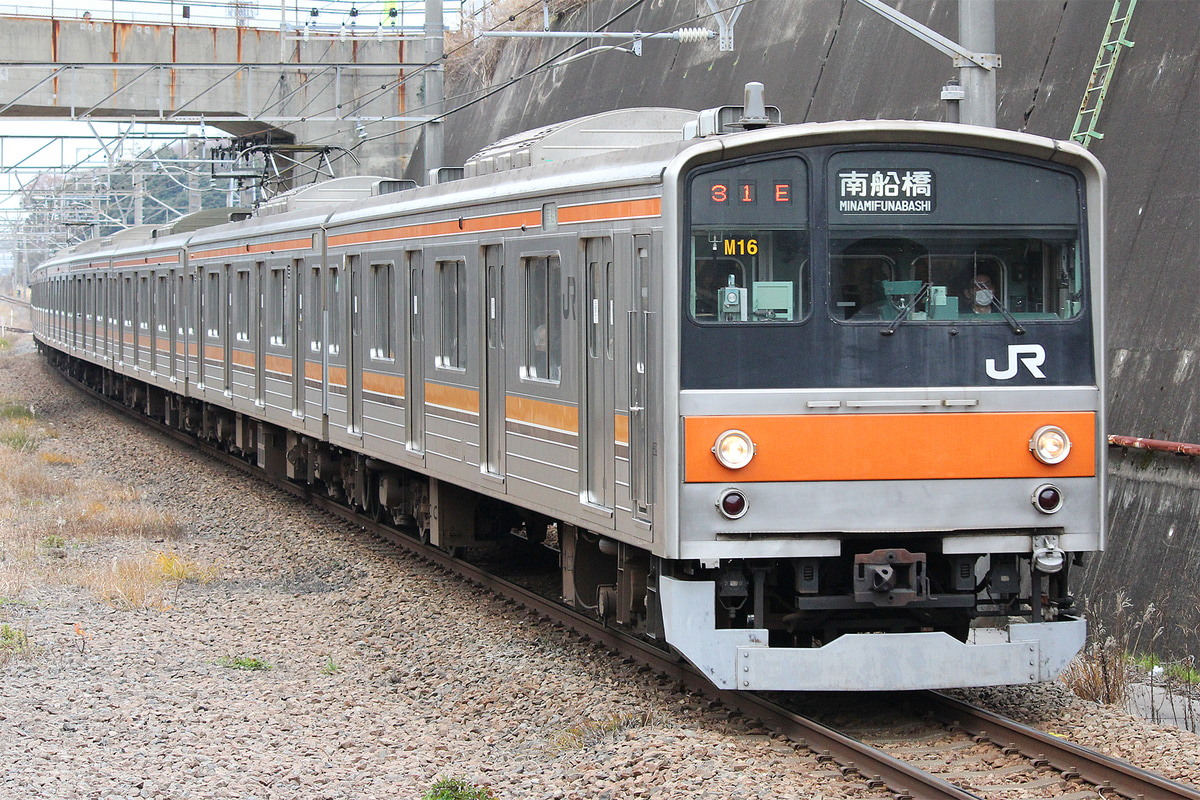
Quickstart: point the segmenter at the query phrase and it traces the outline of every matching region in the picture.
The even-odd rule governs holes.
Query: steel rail
[[[1011,746],[1027,757],[1043,759],[1066,777],[1079,777],[1095,786],[1101,791],[1111,791],[1134,800],[1141,798],[1160,800],[1200,800],[1200,791],[1139,768],[1123,760],[1097,752],[1058,738],[937,692],[927,692],[926,697],[929,711],[943,722],[1002,747]]]

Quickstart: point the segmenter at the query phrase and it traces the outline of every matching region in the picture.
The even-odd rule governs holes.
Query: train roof
[[[832,143],[886,143],[954,144],[986,148],[1038,159],[1068,163],[1104,178],[1099,162],[1076,143],[1005,130],[936,122],[869,120],[781,125],[777,108],[762,105],[760,96],[753,107],[748,93],[746,106],[725,106],[700,112],[668,108],[623,109],[560,122],[512,135],[477,151],[450,180],[425,186],[380,176],[352,176],[301,187],[273,198],[252,214],[243,208],[208,209],[185,217],[166,227],[140,226],[79,244],[54,256],[37,269],[103,258],[112,253],[147,252],[266,235],[277,231],[350,225],[402,213],[440,210],[551,193],[568,186],[573,190],[641,185],[663,181],[664,173],[728,156],[770,152],[788,139],[800,147]]]

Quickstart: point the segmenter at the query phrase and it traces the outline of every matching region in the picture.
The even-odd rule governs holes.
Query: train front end
[[[1103,168],[1081,147],[1023,134],[942,124],[872,122],[780,127],[699,140],[668,167],[664,189],[667,306],[664,315],[668,356],[679,360],[666,370],[667,453],[677,452],[665,482],[675,492],[657,585],[666,639],[719,686],[744,690],[888,690],[1029,683],[1054,679],[1084,643],[1086,627],[1070,594],[1070,572],[1104,543],[1103,298]]]

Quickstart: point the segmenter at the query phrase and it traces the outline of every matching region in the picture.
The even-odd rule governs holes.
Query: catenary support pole
[[[443,19],[443,0],[426,0],[425,21],[425,60],[426,64],[424,76],[425,97],[428,114],[432,119],[426,124],[424,134],[424,164],[427,181],[436,180],[429,177],[433,171],[443,166],[444,156],[444,133],[441,118],[444,112],[443,65],[444,44]]]
[[[982,68],[970,63],[962,63],[959,78],[964,95],[960,110],[962,123],[991,127],[996,127],[996,71]],[[965,48],[976,53],[995,53],[995,0],[959,0],[959,43]]]

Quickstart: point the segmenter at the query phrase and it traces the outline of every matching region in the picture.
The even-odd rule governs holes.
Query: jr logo
[[[1005,369],[997,370],[995,360],[990,358],[985,361],[986,374],[991,378],[998,380],[1008,380],[1013,378],[1017,375],[1019,364],[1023,364],[1035,378],[1046,378],[1040,367],[1045,362],[1046,356],[1044,348],[1040,344],[1008,345],[1008,363]]]

